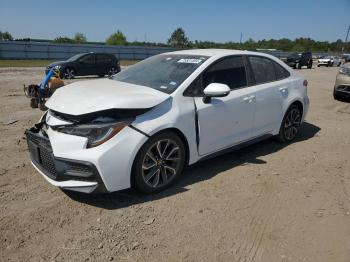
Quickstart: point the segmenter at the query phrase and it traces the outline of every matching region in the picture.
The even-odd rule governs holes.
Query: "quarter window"
[[[111,63],[112,61],[112,60],[111,56],[103,54],[99,54],[98,56],[97,54],[97,63]]]
[[[277,63],[276,62],[272,62],[274,63],[276,78],[276,80],[279,80],[284,79],[290,76],[290,74],[287,70]]]
[[[238,56],[226,58],[216,63],[207,70],[203,75],[203,89],[211,83],[219,83],[228,85],[231,89],[235,89],[247,86],[247,80],[244,62],[242,57]]]
[[[256,84],[260,84],[268,82],[275,81],[276,79],[275,73],[274,62],[267,58],[255,56],[251,56],[253,57],[249,57],[249,59],[255,78]]]

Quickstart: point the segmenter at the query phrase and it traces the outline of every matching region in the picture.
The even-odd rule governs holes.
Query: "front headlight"
[[[339,69],[339,73],[344,74],[350,75],[350,68],[346,67],[342,67]]]
[[[133,120],[124,120],[119,122],[113,123],[89,124],[80,125],[72,126],[68,126],[56,127],[56,131],[72,135],[85,137],[88,139],[87,148],[95,147],[102,144],[110,139],[118,133],[125,127],[129,125]]]

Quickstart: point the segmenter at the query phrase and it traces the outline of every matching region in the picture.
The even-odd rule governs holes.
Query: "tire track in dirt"
[[[258,197],[254,204],[250,215],[247,219],[248,223],[246,228],[243,228],[240,232],[239,236],[243,236],[243,238],[238,240],[239,244],[240,243],[234,253],[236,254],[236,262],[248,262],[259,261],[264,251],[264,246],[263,242],[267,232],[274,223],[278,214],[281,205],[281,201],[278,197],[277,192],[272,180],[268,180],[268,178],[263,184],[262,188],[258,195]]]

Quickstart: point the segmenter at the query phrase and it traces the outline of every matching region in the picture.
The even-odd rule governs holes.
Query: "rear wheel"
[[[301,125],[302,113],[300,109],[297,105],[292,105],[287,111],[285,115],[281,124],[280,130],[278,136],[277,134],[277,139],[281,142],[289,142],[293,140],[296,136],[299,131]]]
[[[185,164],[185,149],[182,141],[174,132],[164,132],[150,138],[139,151],[136,157],[133,168],[133,185],[140,191],[144,193],[151,193],[163,190],[171,185],[181,173]]]
[[[111,67],[109,71],[108,70],[108,75],[109,77],[117,73],[117,71],[115,67]]]

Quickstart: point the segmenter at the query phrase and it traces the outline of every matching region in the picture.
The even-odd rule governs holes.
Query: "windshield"
[[[66,61],[70,62],[75,61],[80,58],[80,57],[84,55],[85,54],[78,54],[76,55],[75,55],[71,57],[67,60]]]
[[[209,57],[203,56],[177,55],[168,54],[170,55],[157,55],[142,61],[124,70],[112,77],[113,80],[149,87],[170,94],[205,61]]]

